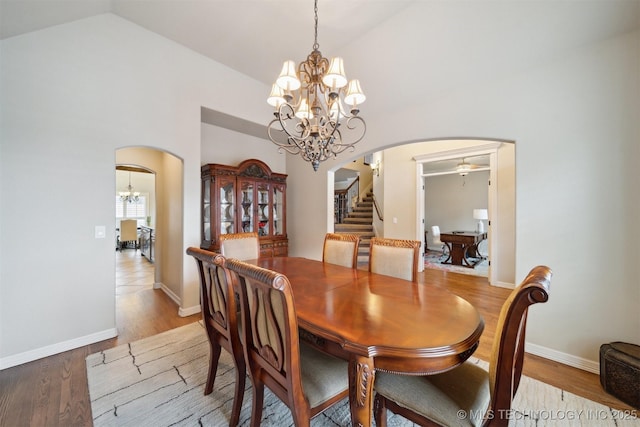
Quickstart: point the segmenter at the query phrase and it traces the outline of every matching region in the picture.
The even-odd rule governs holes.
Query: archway
[[[155,212],[150,219],[149,224],[153,230],[155,239],[153,248],[154,282],[153,287],[162,290],[179,305],[183,294],[183,192],[184,168],[182,159],[168,152],[151,147],[128,147],[115,150],[115,165],[134,165],[155,172]]]

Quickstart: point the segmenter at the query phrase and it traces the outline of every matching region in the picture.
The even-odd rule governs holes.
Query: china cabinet
[[[206,164],[201,167],[202,197],[201,248],[217,252],[220,248],[219,236],[223,234],[245,232],[257,232],[260,238],[261,257],[286,256],[288,253],[288,241],[286,231],[286,175],[273,172],[263,161],[253,159],[243,161],[239,166],[215,164]]]

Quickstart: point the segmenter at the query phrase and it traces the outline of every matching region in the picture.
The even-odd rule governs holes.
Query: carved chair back
[[[323,246],[323,262],[345,266],[345,267],[356,268],[358,259],[358,249],[360,241],[360,235],[348,234],[326,233]]]
[[[220,249],[223,256],[227,258],[235,258],[244,261],[259,258],[260,250],[260,245],[258,233],[254,232],[247,232],[245,233],[232,233],[220,235]]]
[[[370,244],[369,267],[370,272],[396,277],[416,282],[417,278],[418,263],[421,241],[373,237]]]

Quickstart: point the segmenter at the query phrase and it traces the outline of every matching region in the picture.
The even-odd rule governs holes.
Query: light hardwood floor
[[[89,354],[143,338],[199,320],[200,314],[187,317],[177,316],[178,307],[160,290],[153,290],[153,265],[130,248],[117,256],[116,317],[118,337],[0,371],[0,426],[92,426],[92,420],[86,373],[85,359]],[[488,361],[498,313],[510,290],[488,286],[486,278],[431,270],[426,270],[418,275],[421,283],[430,282],[444,287],[466,299],[478,308],[485,321],[485,328],[480,345],[474,356]],[[524,366],[524,374],[564,389],[570,392],[618,409],[632,409],[603,391],[597,375],[589,373],[538,357],[527,355]],[[197,268],[189,263],[184,268]],[[550,299],[553,299],[553,281]]]

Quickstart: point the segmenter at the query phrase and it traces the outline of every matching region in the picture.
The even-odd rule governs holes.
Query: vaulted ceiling
[[[347,77],[359,79],[368,98],[362,109],[363,116],[384,114],[443,96],[449,91],[463,89],[466,85],[482,83],[489,84],[493,79],[504,78],[557,59],[575,49],[640,27],[640,0],[587,0],[575,1],[553,0],[319,0],[318,9],[319,21],[318,40],[323,56],[344,56]],[[270,87],[285,59],[303,60],[313,48],[313,0],[0,0],[0,35],[3,39],[103,13],[112,13],[217,61]]]

